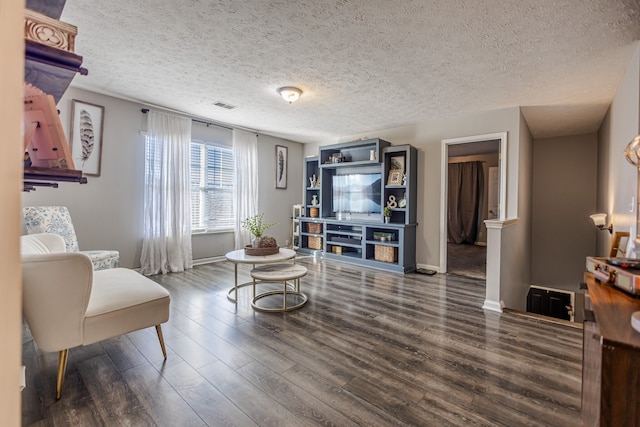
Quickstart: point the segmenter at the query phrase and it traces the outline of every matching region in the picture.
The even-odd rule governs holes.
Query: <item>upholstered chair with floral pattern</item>
[[[27,234],[51,233],[61,235],[65,242],[67,252],[81,252],[89,256],[91,260],[95,270],[100,270],[119,267],[119,252],[114,250],[102,250],[80,251],[75,231],[68,208],[61,206],[40,206],[38,207],[23,207],[24,224]]]

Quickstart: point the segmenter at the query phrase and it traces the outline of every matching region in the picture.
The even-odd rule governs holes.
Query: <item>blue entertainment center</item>
[[[321,146],[319,156],[305,158],[305,177],[304,206],[299,222],[300,230],[299,253],[322,254],[328,258],[385,270],[406,273],[416,270],[416,243],[417,149],[409,145],[393,145],[378,138]],[[389,207],[389,219],[384,216],[385,207]]]

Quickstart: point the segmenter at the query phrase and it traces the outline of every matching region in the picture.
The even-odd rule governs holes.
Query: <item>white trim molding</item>
[[[482,309],[487,310],[489,310],[497,312],[502,313],[504,308],[504,303],[502,300],[498,302],[485,299],[484,303],[483,304]]]
[[[440,266],[438,270],[443,273],[446,272],[447,262],[447,230],[448,224],[447,220],[448,206],[447,200],[448,190],[448,147],[451,145],[478,142],[496,140],[500,140],[499,165],[500,178],[499,189],[499,211],[498,220],[504,221],[506,217],[507,173],[507,132],[499,132],[490,134],[462,137],[442,140],[441,159],[441,181],[440,204]]]

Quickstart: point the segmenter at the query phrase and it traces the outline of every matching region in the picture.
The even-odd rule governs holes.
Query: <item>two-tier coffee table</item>
[[[238,264],[253,264],[253,266],[260,264],[264,264],[279,263],[285,261],[294,259],[296,255],[296,252],[290,249],[284,248],[280,248],[278,254],[260,256],[246,255],[244,249],[235,250],[227,253],[225,256],[227,260],[234,263],[234,286],[227,292],[227,298],[236,304],[238,300],[238,289],[242,287],[249,286],[254,284],[253,280],[251,281],[239,284],[238,281]]]

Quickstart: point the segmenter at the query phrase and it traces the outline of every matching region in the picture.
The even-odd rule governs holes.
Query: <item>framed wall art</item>
[[[400,171],[402,173],[406,172],[405,171],[405,157],[403,156],[392,156],[390,159],[390,170],[396,171]]]
[[[287,187],[288,158],[288,147],[284,146],[276,145],[276,189],[286,189]]]
[[[103,127],[104,119],[104,107],[73,99],[72,106],[70,141],[71,153],[76,169],[82,170],[84,175],[95,176],[100,176]]]

